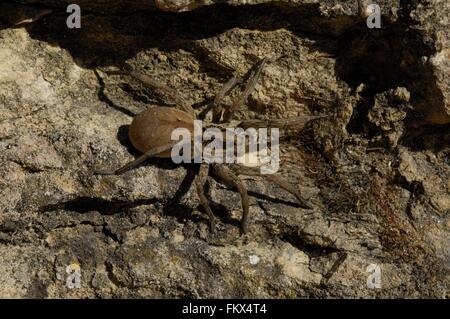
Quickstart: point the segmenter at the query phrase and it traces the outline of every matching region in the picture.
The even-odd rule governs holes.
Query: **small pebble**
[[[257,265],[259,263],[260,259],[257,255],[253,255],[249,256],[249,261],[251,265]]]

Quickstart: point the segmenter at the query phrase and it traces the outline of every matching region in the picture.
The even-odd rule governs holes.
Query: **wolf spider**
[[[176,107],[160,107],[150,108],[135,116],[129,130],[129,138],[134,147],[144,154],[116,170],[102,171],[96,171],[97,174],[106,175],[121,174],[136,167],[143,162],[151,157],[169,158],[171,149],[178,141],[171,141],[171,133],[175,128],[184,127],[192,132],[194,119],[197,119],[194,109],[180,98],[174,90],[146,76],[132,70],[108,71],[109,74],[130,76],[171,99],[175,102]],[[201,163],[194,181],[199,201],[209,217],[211,229],[216,230],[215,218],[204,191],[204,187],[211,169],[219,180],[236,189],[240,195],[243,212],[240,225],[243,233],[248,232],[249,199],[246,187],[238,175],[257,176],[264,176],[283,189],[295,196],[302,208],[311,209],[300,193],[299,189],[291,184],[283,177],[273,174],[262,175],[258,168],[245,166],[240,164],[233,164]],[[212,111],[212,123],[205,124],[204,128],[231,125],[232,118],[235,111],[245,104],[249,96],[254,89],[264,66],[267,62],[266,57],[254,65],[243,78],[232,77],[229,81],[225,83],[209,106],[207,112]],[[309,121],[324,116],[301,116],[286,119],[252,120],[244,120],[234,126],[245,129],[251,127],[277,127],[282,128],[290,126],[302,127]],[[229,106],[223,105],[222,101],[225,95],[239,85],[246,82],[245,87]]]

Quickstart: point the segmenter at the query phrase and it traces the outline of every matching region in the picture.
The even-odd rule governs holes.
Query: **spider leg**
[[[209,170],[209,165],[207,164],[201,164],[199,170],[198,174],[195,179],[195,184],[197,193],[200,203],[205,210],[210,220],[210,224],[211,232],[215,233],[216,227],[215,218],[212,211],[207,198],[204,191],[204,186],[207,180],[207,178]]]
[[[243,182],[237,175],[233,173],[233,171],[226,166],[222,165],[215,165],[214,170],[217,176],[224,182],[228,185],[237,189],[240,194],[241,198],[241,202],[243,210],[243,213],[241,221],[241,229],[242,233],[246,233],[248,230],[249,201],[247,190]]]
[[[260,77],[262,70],[266,63],[268,59],[264,58],[256,64],[250,72],[247,83],[243,91],[233,102],[231,106],[226,109],[223,115],[223,121],[228,122],[230,121],[235,111],[241,107],[242,105],[246,103],[248,97],[254,89]]]
[[[182,110],[195,116],[195,113],[192,107],[189,105],[181,98],[179,96],[175,90],[164,84],[155,80],[148,76],[140,73],[133,70],[121,70],[117,71],[104,71],[108,74],[113,75],[127,75],[139,81],[151,89],[153,89],[159,94],[165,95],[173,101],[176,105],[176,107]]]
[[[150,158],[171,148],[177,143],[177,141],[173,141],[171,142],[155,148],[151,149],[136,159],[119,168],[120,169],[112,170],[97,170],[96,169],[95,174],[102,175],[119,175],[138,166],[140,164],[146,160]]]
[[[303,197],[298,189],[284,178],[278,175],[274,174],[261,174],[259,168],[248,167],[240,165],[234,165],[233,168],[237,175],[258,176],[262,176],[266,178],[288,192],[295,196],[299,203],[302,208],[308,209],[312,209],[312,208]]]
[[[255,119],[245,120],[236,125],[244,129],[250,128],[274,128],[285,129],[294,127],[298,129],[302,129],[307,123],[313,120],[325,118],[330,117],[330,115],[324,115],[312,116],[303,115],[299,116],[282,119],[273,119],[259,120]]]
[[[223,115],[224,110],[222,106],[221,107],[221,102],[226,94],[230,92],[233,88],[242,83],[243,80],[235,77],[233,77],[227,81],[216,95],[212,104],[212,122],[215,123],[221,122],[220,121]]]

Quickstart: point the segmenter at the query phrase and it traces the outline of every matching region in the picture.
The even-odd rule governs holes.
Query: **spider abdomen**
[[[144,153],[153,148],[165,145],[171,142],[171,135],[173,130],[177,128],[187,128],[193,135],[194,127],[194,122],[195,118],[190,114],[175,108],[169,107],[154,107],[146,110],[135,116],[129,128],[129,137],[131,142],[135,148]],[[167,158],[171,156],[171,150],[168,150],[156,155],[156,157]]]

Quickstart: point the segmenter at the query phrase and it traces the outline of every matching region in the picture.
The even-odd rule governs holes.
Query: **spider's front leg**
[[[234,88],[241,83],[242,83],[242,79],[236,78],[237,77],[233,77],[227,82],[226,82],[217,94],[214,99],[212,105],[212,123],[216,123],[220,122],[223,115],[224,109],[221,104],[222,101],[225,95],[227,94]]]
[[[204,187],[209,173],[209,165],[203,162],[200,166],[198,174],[195,179],[194,183],[195,183],[197,193],[200,203],[206,212],[210,220],[210,224],[211,232],[214,233],[216,229],[215,217],[214,216],[204,191]]]
[[[245,76],[241,79],[234,77],[231,78],[228,82],[224,84],[220,91],[216,95],[212,105],[213,123],[226,122],[230,121],[235,111],[245,104],[250,94],[251,94],[255,87],[261,74],[263,68],[267,61],[267,58],[264,58],[257,63],[257,64],[253,66]],[[233,102],[231,106],[222,107],[221,102],[225,95],[229,93],[231,90],[245,81],[245,79],[248,79],[247,83],[243,91]]]
[[[215,174],[225,183],[229,186],[237,189],[240,194],[243,211],[241,222],[241,229],[242,233],[246,233],[248,230],[249,201],[247,190],[243,182],[237,175],[233,173],[233,171],[226,166],[221,164],[217,164],[213,166]]]
[[[246,85],[243,91],[233,102],[231,106],[226,109],[223,115],[223,122],[230,122],[235,111],[239,109],[240,107],[246,103],[248,98],[255,88],[260,76],[263,69],[268,60],[267,58],[264,58],[258,62],[250,71]]]

